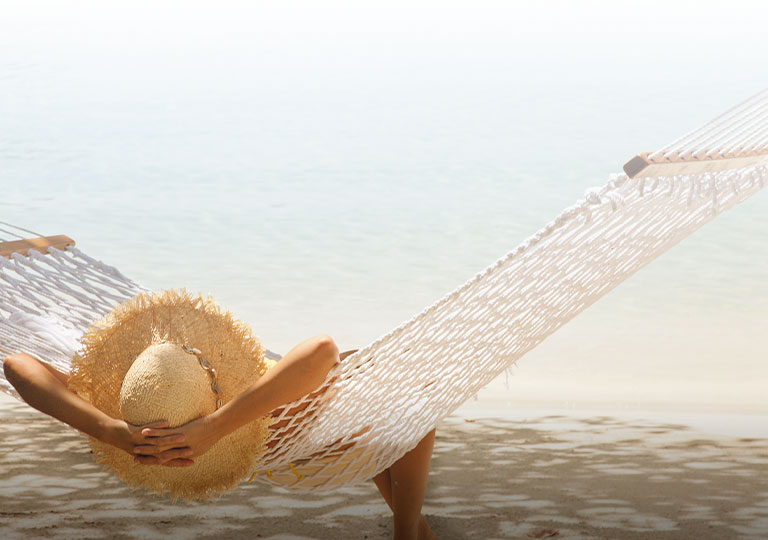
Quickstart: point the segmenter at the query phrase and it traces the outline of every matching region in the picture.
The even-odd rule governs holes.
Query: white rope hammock
[[[759,191],[768,180],[768,89],[688,135],[652,154],[641,154],[625,165],[626,174],[613,175],[603,187],[588,190],[585,197],[484,271],[428,308],[342,362],[327,376],[325,393],[289,405],[279,419],[287,423],[273,431],[272,438],[279,440],[262,459],[254,479],[296,489],[324,489],[368,479],[388,467],[418,443],[437,423],[561,326],[642,267],[713,218]],[[52,317],[71,330],[83,332],[94,318],[110,311],[113,305],[147,289],[71,246],[62,250],[51,248],[45,256],[36,251],[0,259],[0,358],[11,352],[26,351],[68,372],[71,353],[30,331],[29,318]],[[0,221],[0,240],[25,236]],[[0,389],[14,396],[12,388],[0,376]],[[288,411],[303,403],[307,407],[291,416]],[[20,323],[19,311],[27,314],[25,326]]]

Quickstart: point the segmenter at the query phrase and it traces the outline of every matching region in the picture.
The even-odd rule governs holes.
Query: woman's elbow
[[[321,361],[325,368],[329,369],[339,361],[339,351],[337,346],[332,338],[325,334],[318,334],[313,339],[313,355],[317,360]]]
[[[318,352],[329,354],[338,354],[338,349],[333,339],[329,336],[325,334],[318,334],[313,338],[315,347]]]
[[[3,370],[5,377],[12,385],[17,386],[18,383],[24,370],[24,366],[28,360],[27,359],[27,355],[20,353],[15,353],[6,356],[3,362]]]

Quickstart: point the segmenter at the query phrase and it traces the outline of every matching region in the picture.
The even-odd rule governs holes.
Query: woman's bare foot
[[[439,540],[435,534],[430,528],[423,515],[422,515],[420,520],[419,527],[418,540]]]
[[[431,530],[423,515],[421,515],[415,531],[409,528],[405,530],[396,527],[394,533],[394,540],[439,540],[438,538]]]

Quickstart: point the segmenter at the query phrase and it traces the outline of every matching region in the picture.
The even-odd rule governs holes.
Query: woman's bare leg
[[[431,430],[419,443],[416,447],[401,458],[388,469],[373,478],[374,482],[393,513],[394,523],[394,536],[395,540],[416,539],[437,539],[421,514],[422,505],[425,494],[430,462],[434,444],[435,430]]]

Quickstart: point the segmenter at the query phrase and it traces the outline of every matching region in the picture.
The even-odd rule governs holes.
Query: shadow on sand
[[[533,538],[547,530],[557,531],[556,539],[768,539],[768,440],[704,438],[683,426],[620,420],[604,417],[585,419],[546,417],[527,422],[490,419],[471,422],[451,418],[439,428],[424,512],[433,528],[442,539]],[[296,493],[257,484],[246,484],[215,502],[204,504],[175,503],[129,489],[92,461],[84,437],[21,404],[11,403],[0,408],[0,538],[73,538],[156,539],[227,538],[381,539],[391,537],[389,511],[371,483],[318,494]]]

